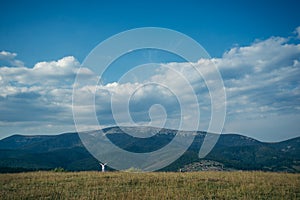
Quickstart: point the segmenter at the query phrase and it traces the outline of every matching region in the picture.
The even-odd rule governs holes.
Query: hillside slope
[[[65,134],[46,136],[39,135],[33,136],[14,135],[0,140],[0,171],[4,172],[9,171],[20,171],[46,169],[52,169],[58,167],[62,167],[67,170],[73,171],[90,170],[99,170],[98,162],[84,147],[77,133],[65,133]],[[215,147],[204,159],[214,161],[221,164],[224,170],[229,169],[277,171],[300,172],[300,137],[277,143],[264,143],[251,138],[235,134],[222,134]],[[149,152],[159,149],[170,142],[176,134],[176,130],[163,129],[155,135],[148,138],[136,138],[125,134],[119,127],[111,127],[103,130],[111,141],[123,149],[134,152]],[[196,163],[197,166],[203,166],[197,163],[203,162],[198,157],[198,152],[205,136],[205,132],[198,132],[192,144],[186,153],[180,157],[177,161],[166,167],[161,171],[176,171],[190,164]],[[142,131],[156,132],[156,128],[148,127],[141,128],[127,127],[127,131],[131,131],[135,132]],[[205,166],[206,171],[208,166]]]

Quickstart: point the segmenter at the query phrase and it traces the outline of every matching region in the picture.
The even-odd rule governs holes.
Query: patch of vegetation
[[[113,172],[73,172],[59,173],[51,171],[49,172],[33,172],[9,174],[0,174],[0,199],[99,199],[299,199],[300,195],[300,174],[261,172],[244,172],[240,171],[230,172],[218,172],[214,171],[181,173],[167,172],[137,173]]]
[[[61,167],[56,167],[58,168],[55,168],[51,171],[56,172],[66,172],[66,170],[65,169]]]
[[[137,168],[132,167],[126,170],[124,171],[127,172],[142,172],[142,170]]]

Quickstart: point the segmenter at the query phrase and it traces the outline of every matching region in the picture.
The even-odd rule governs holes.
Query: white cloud
[[[243,106],[245,111],[251,107],[250,112],[258,114],[256,115],[265,114],[261,108],[268,106],[274,112],[278,112],[280,114],[287,112],[293,112],[293,107],[299,105],[300,96],[294,92],[299,86],[300,82],[298,77],[300,77],[299,61],[300,57],[300,44],[288,44],[286,39],[277,37],[273,37],[264,41],[257,42],[250,46],[246,47],[237,47],[224,54],[223,58],[218,60],[218,65],[225,81],[225,85],[227,89],[228,102],[231,107],[230,111],[234,113],[234,107],[239,106]]]
[[[300,26],[295,29],[295,33],[297,34],[297,38],[300,39]]]
[[[18,55],[16,53],[12,53],[7,51],[1,51],[0,54],[0,64],[4,62],[4,64],[14,67],[24,67],[24,63],[21,61],[14,58]]]
[[[19,124],[20,126],[27,127],[26,130],[33,130],[28,128],[32,123],[41,130],[50,128],[52,130],[63,130],[63,127],[69,127],[73,124],[72,115],[72,110],[71,106],[72,102],[72,84],[77,71],[80,65],[78,61],[73,56],[65,57],[57,61],[37,63],[33,68],[21,67],[8,67],[6,66],[0,67],[0,81],[1,85],[0,90],[0,122],[6,124],[5,127],[14,127],[14,124]],[[12,53],[1,53],[7,57],[15,58],[16,54]],[[87,69],[85,71],[86,76],[93,76],[92,72]]]
[[[0,54],[0,59],[3,60],[10,60],[14,59],[17,55],[16,53],[13,53],[5,51],[1,51]]]
[[[3,80],[7,82],[17,81],[19,84],[30,85],[36,84],[43,85],[55,85],[59,82],[67,82],[72,83],[76,74],[76,71],[80,65],[78,61],[74,57],[70,56],[69,57],[65,57],[57,61],[47,62],[41,62],[36,64],[33,68],[21,67],[1,67],[0,72]]]
[[[202,59],[192,65],[202,69],[205,74],[209,74],[213,64],[217,65],[222,75],[226,89],[228,110],[227,115],[228,121],[225,127],[228,132],[252,132],[258,139],[278,140],[278,137],[290,137],[300,135],[294,131],[300,127],[296,124],[291,127],[291,116],[299,118],[298,114],[300,105],[300,78],[300,44],[290,43],[289,39],[278,37],[272,37],[263,41],[257,41],[249,46],[233,48],[224,54],[222,58],[215,58],[208,60]],[[172,74],[167,72],[164,74],[159,74],[158,78],[177,86],[176,87],[181,89],[182,82],[178,81]],[[247,125],[242,128],[237,124],[246,124],[251,121],[251,126],[255,126],[255,120],[261,120],[266,118],[270,120],[263,120],[266,123],[264,128],[260,125],[254,134],[254,128],[250,129]],[[195,79],[190,75],[194,88],[198,88],[199,96],[203,96],[203,91],[195,85],[201,85],[201,80],[197,75]],[[281,127],[277,132],[270,128],[274,122],[270,119],[278,119],[281,119]],[[187,63],[172,63],[168,65],[184,71],[185,71]],[[282,133],[283,130],[292,130],[289,136]],[[209,101],[209,98],[204,98],[205,102]],[[257,133],[263,133],[260,137]]]
[[[118,112],[119,120],[124,124],[130,124],[127,113],[128,101],[133,121],[146,125],[150,122],[149,110],[153,104],[162,104],[170,120],[170,124],[177,122],[180,115],[176,98],[183,104],[188,111],[184,116],[189,119],[191,124],[197,123],[193,117],[199,102],[202,122],[201,127],[206,130],[211,111],[210,92],[215,93],[218,97],[220,92],[213,87],[209,91],[199,71],[206,77],[210,77],[209,84],[213,86],[216,79],[211,75],[214,70],[214,64],[220,71],[226,88],[228,109],[227,116],[226,131],[233,132],[244,132],[249,135],[255,130],[248,126],[255,126],[255,120],[261,120],[265,122],[265,127],[258,123],[257,132],[265,132],[274,123],[271,119],[280,119],[281,131],[285,129],[296,130],[298,126],[289,122],[291,117],[299,119],[300,97],[300,44],[292,43],[286,38],[278,37],[272,37],[266,40],[256,41],[249,46],[235,47],[224,53],[221,58],[201,59],[196,63],[166,63],[161,65],[145,79],[131,79],[127,82],[113,83],[95,86],[90,84],[77,86],[80,94],[78,101],[77,111],[81,112],[81,116],[87,127],[92,128],[96,126],[89,124],[89,112],[94,107],[85,101],[87,96],[91,96],[96,90],[96,110],[102,126],[114,124],[111,108],[111,101]],[[73,56],[65,57],[56,61],[38,63],[31,68],[15,64],[17,54],[3,51],[0,54],[0,59],[10,61],[11,66],[0,66],[0,123],[13,126],[17,125],[25,127],[29,130],[30,124],[38,124],[47,129],[60,130],[65,126],[69,128],[73,122],[72,111],[72,88],[77,71],[81,65]],[[80,72],[86,77],[87,83],[98,79],[89,69],[83,68]],[[151,117],[155,124],[159,124],[161,111],[158,109]],[[193,96],[189,87],[193,89],[198,101],[194,101]],[[271,132],[266,138],[272,140]],[[282,138],[292,136],[287,136],[277,133]],[[146,77],[135,74],[137,78]],[[146,73],[142,69],[140,73]],[[150,85],[154,82],[158,85]],[[275,133],[275,129],[269,129]],[[261,137],[256,134],[257,139]]]

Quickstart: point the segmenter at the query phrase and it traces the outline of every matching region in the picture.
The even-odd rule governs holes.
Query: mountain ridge
[[[200,130],[195,137],[193,142],[187,151],[176,161],[170,165],[160,170],[163,171],[177,171],[193,163],[200,163],[204,160],[210,160],[224,165],[224,169],[251,170],[276,171],[300,172],[300,137],[274,143],[262,142],[247,136],[236,134],[221,134],[216,145],[210,153],[203,159],[198,159],[198,151],[201,146],[206,133]],[[49,170],[58,167],[62,167],[70,171],[93,170],[99,170],[98,161],[86,150],[81,141],[77,132],[70,132],[68,133],[62,133],[58,135],[40,135],[32,136],[16,134],[0,140],[0,171],[4,171],[15,169],[24,168],[23,171],[44,169]],[[112,142],[126,150],[134,152],[148,152],[160,148],[170,142],[174,136],[176,130],[163,129],[157,134],[148,133],[148,135],[153,135],[149,138],[134,138],[130,137],[122,131],[122,127],[111,127],[102,130]],[[129,131],[136,132],[144,130],[150,132],[158,129],[154,127],[148,127],[137,131],[134,127],[126,127]],[[93,131],[97,133],[100,131]]]

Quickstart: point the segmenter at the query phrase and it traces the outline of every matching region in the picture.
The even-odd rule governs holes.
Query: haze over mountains
[[[235,134],[225,134],[221,135],[217,143],[211,152],[203,159],[198,159],[198,152],[206,133],[204,132],[198,132],[192,144],[186,152],[177,160],[160,171],[178,171],[181,169],[188,171],[194,166],[198,166],[196,170],[254,170],[277,171],[300,172],[300,137],[276,143],[269,143],[261,142],[252,138]],[[49,170],[60,167],[70,171],[91,170],[99,170],[98,162],[86,149],[82,143],[77,133],[65,133],[58,135],[38,135],[34,136],[14,135],[0,140],[0,168],[1,172],[39,170]],[[130,152],[150,152],[161,148],[170,142],[176,134],[176,130],[163,129],[154,136],[147,138],[137,138],[127,135],[118,127],[110,127],[103,130],[107,137],[116,145]],[[126,127],[127,131],[136,132],[142,131],[145,134],[155,132],[156,128],[150,127]]]

